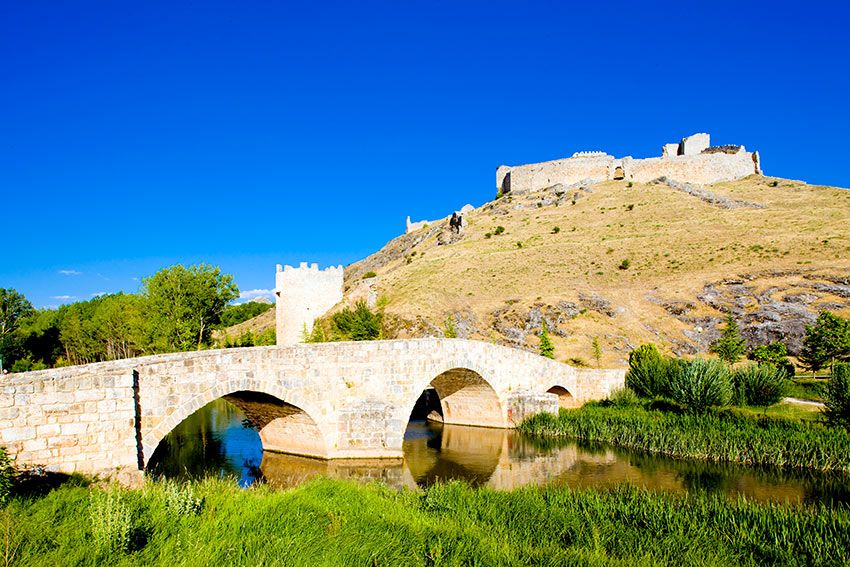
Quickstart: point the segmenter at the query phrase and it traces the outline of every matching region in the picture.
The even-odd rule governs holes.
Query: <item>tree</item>
[[[719,356],[719,358],[731,366],[741,358],[746,351],[745,344],[745,340],[741,337],[737,323],[731,313],[728,313],[726,321],[726,325],[722,332],[720,337],[711,345],[710,350]]]
[[[11,288],[0,288],[0,354],[7,363],[11,363],[11,357],[15,335],[23,319],[32,314],[34,311],[32,304],[26,299],[24,295]]]
[[[143,279],[143,294],[146,314],[150,324],[150,331],[155,345],[158,349],[183,351],[195,348],[200,349],[202,345],[209,342],[213,326],[219,322],[226,305],[240,294],[231,275],[221,273],[219,268],[201,263],[187,268],[179,264],[159,271],[154,276]]]
[[[800,358],[806,366],[814,372],[821,369],[828,367],[832,370],[835,362],[850,358],[850,322],[827,311],[821,311],[814,325],[807,325],[801,354]]]
[[[850,364],[846,363],[837,363],[834,366],[830,379],[824,392],[824,407],[823,412],[829,423],[833,425],[841,425],[850,429]]]
[[[602,356],[602,352],[600,344],[597,337],[594,336],[591,344],[594,360],[595,358],[597,369],[600,365],[601,358]]]
[[[554,353],[554,346],[551,341],[545,320],[542,325],[542,329],[540,334],[539,353],[541,356],[553,359],[555,358]]]
[[[748,355],[748,358],[754,361],[759,365],[770,365],[783,370],[790,376],[793,376],[795,372],[794,366],[789,360],[786,345],[779,341],[776,341],[767,345],[759,345],[752,349]]]

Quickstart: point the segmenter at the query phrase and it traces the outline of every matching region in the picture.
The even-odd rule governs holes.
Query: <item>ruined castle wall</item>
[[[733,154],[717,153],[628,160],[626,170],[626,179],[633,182],[645,183],[663,176],[678,181],[699,184],[710,184],[738,179],[757,173],[752,153],[743,151]]]
[[[599,182],[609,179],[609,170],[615,159],[610,156],[582,158],[570,158],[546,162],[510,167],[510,193],[521,194],[539,190],[560,183],[568,185],[588,179]],[[502,182],[506,178],[502,170]],[[497,184],[499,181],[499,173],[497,169]],[[505,193],[503,186],[499,186]]]
[[[312,331],[314,321],[343,299],[343,270],[342,266],[328,268],[320,271],[315,263],[309,267],[303,262],[299,268],[288,266],[282,268],[278,265],[276,276],[276,333],[278,345],[289,345],[302,342],[305,328],[308,333]]]

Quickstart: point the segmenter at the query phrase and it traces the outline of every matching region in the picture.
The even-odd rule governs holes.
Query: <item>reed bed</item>
[[[583,441],[604,443],[678,459],[698,459],[707,461],[850,474],[850,430],[839,428],[830,428],[818,423],[742,415],[729,411],[720,411],[701,415],[644,409],[640,407],[617,408],[589,405],[577,410],[563,410],[557,415],[543,413],[528,418],[518,427],[522,432],[535,436],[568,438]]]
[[[769,505],[702,494],[683,497],[630,488],[602,491],[534,487],[510,492],[496,492],[451,482],[421,491],[397,491],[378,484],[365,485],[320,478],[286,492],[263,487],[241,490],[232,481],[212,480],[180,487],[152,482],[140,491],[64,486],[37,497],[15,497],[0,513],[0,526],[6,526],[7,565],[52,565],[307,565],[314,566],[501,565],[841,565],[850,546],[850,509]],[[120,522],[93,521],[93,512],[118,517]]]

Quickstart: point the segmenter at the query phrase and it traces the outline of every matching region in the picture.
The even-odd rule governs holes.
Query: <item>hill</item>
[[[385,335],[395,337],[442,335],[449,317],[460,336],[535,349],[543,320],[549,326],[558,359],[591,362],[593,337],[601,345],[603,365],[623,364],[631,348],[649,341],[677,354],[705,353],[728,309],[736,315],[751,346],[780,339],[793,351],[798,350],[805,325],[813,321],[819,308],[850,316],[850,191],[755,175],[741,180],[701,187],[663,181],[642,184],[617,181],[567,188],[559,185],[541,192],[500,198],[468,213],[468,224],[460,236],[449,231],[447,219],[392,240],[382,250],[345,268],[347,296],[370,270],[378,273],[377,288],[385,306]]]

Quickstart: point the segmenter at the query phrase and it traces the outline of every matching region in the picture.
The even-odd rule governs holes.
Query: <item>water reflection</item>
[[[506,490],[529,484],[567,486],[577,488],[609,488],[625,484],[663,491],[720,493],[733,497],[740,495],[756,500],[793,503],[834,502],[850,503],[850,481],[844,477],[821,475],[812,476],[749,468],[659,458],[604,446],[583,445],[572,442],[543,442],[526,438],[513,431],[437,424],[412,420],[407,429],[404,441],[404,462],[381,460],[321,460],[263,451],[258,434],[243,422],[245,415],[226,401],[218,400],[201,409],[179,425],[161,444],[151,460],[150,472],[168,477],[197,478],[210,474],[236,476],[243,487],[260,479],[284,488],[318,475],[352,479],[379,480],[396,487],[427,486],[439,480],[461,479],[474,485]]]

